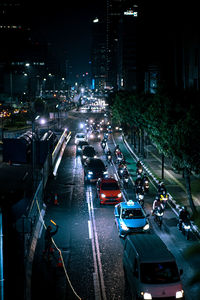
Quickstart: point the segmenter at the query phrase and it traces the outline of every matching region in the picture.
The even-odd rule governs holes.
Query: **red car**
[[[97,182],[97,191],[98,197],[100,201],[100,204],[116,204],[121,202],[122,200],[122,195],[118,182],[113,178],[100,178]]]

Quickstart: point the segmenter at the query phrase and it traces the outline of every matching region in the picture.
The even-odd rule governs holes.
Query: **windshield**
[[[122,218],[127,219],[133,219],[144,218],[144,215],[141,209],[133,209],[129,208],[131,209],[123,209],[122,212]]]
[[[90,156],[94,156],[95,154],[95,150],[92,148],[85,148],[83,151],[83,155]]]
[[[80,138],[85,138],[85,135],[83,134],[79,134],[75,137]]]
[[[141,266],[141,280],[143,283],[150,284],[162,284],[178,282],[180,279],[176,263],[174,262],[165,262],[163,263],[142,263]]]
[[[102,183],[101,188],[103,190],[119,190],[119,187],[117,183],[113,182],[109,183]]]

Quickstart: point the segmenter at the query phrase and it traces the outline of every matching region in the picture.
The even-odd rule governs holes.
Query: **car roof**
[[[105,167],[105,166],[102,160],[98,158],[91,158],[88,163],[88,165],[89,167],[91,163],[92,166],[96,165],[100,166],[101,165]]]
[[[141,262],[146,262],[151,263],[162,262],[175,261],[173,254],[170,252],[165,244],[160,238],[158,235],[154,234],[139,234],[135,235],[127,236],[126,243],[131,243],[134,248],[139,256]]]
[[[130,208],[134,209],[132,208],[137,209],[142,209],[141,204],[140,206],[139,202],[130,200],[127,202],[122,202],[120,203],[121,207],[126,209]]]
[[[100,179],[101,183],[114,183],[112,182],[117,183],[119,182],[113,178],[102,178]]]
[[[88,146],[90,144],[86,141],[81,140],[81,141],[78,142],[78,145],[83,145]]]
[[[90,149],[88,150],[92,149],[95,150],[93,146],[89,145],[85,145],[83,148],[83,150],[88,149],[86,150]]]

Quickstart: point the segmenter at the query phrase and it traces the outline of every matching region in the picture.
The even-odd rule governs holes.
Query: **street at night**
[[[0,300],[76,300],[200,300],[200,88],[200,28],[197,2],[192,0],[189,4],[163,0],[102,0],[78,2],[68,1],[47,2],[16,0],[2,0],[0,4],[0,235]]]

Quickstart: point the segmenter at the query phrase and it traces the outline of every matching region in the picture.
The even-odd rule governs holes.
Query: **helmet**
[[[159,201],[161,199],[157,196],[156,195],[155,200]]]

